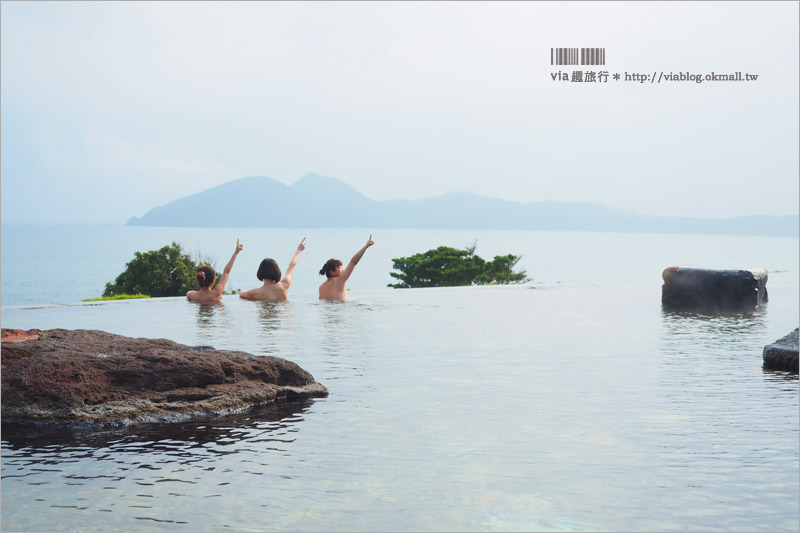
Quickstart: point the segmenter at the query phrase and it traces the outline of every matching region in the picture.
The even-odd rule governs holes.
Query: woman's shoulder
[[[247,299],[256,298],[258,289],[249,289],[247,290],[243,290],[239,292],[239,297]]]

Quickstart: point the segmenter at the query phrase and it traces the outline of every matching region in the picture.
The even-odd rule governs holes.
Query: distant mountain
[[[649,216],[588,203],[539,202],[526,204],[466,193],[454,193],[415,201],[407,200],[373,201],[340,180],[309,173],[289,187],[269,177],[256,176],[237,179],[152,209],[140,218],[134,217],[127,222],[131,226],[225,227],[327,227],[350,228],[417,228],[596,231],[686,233],[798,236],[799,216],[755,216],[724,219],[710,219]]]

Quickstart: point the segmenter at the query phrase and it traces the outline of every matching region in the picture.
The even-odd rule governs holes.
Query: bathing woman
[[[287,268],[286,273],[281,280],[281,271],[276,261],[268,258],[262,261],[257,272],[257,278],[263,282],[263,286],[258,288],[242,291],[238,294],[242,298],[255,300],[274,301],[286,301],[288,298],[288,291],[290,287],[294,270],[302,251],[306,248],[305,236],[298,246],[294,255]]]
[[[216,274],[214,268],[209,265],[203,265],[198,268],[196,274],[199,290],[187,292],[187,298],[191,301],[203,304],[211,304],[220,302],[230,273],[237,256],[244,246],[240,244],[238,238],[236,248],[231,258],[225,267],[217,285],[214,288],[214,283],[216,279]]]
[[[327,280],[320,285],[319,290],[319,299],[332,300],[346,300],[345,284],[352,273],[356,265],[363,256],[367,248],[374,245],[371,233],[368,241],[351,259],[346,268],[342,269],[342,261],[335,259],[331,259],[326,262],[318,274],[327,276]]]

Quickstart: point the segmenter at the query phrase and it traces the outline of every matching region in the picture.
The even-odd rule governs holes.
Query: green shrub
[[[521,257],[512,255],[496,256],[490,263],[475,254],[475,245],[462,250],[444,246],[411,256],[392,259],[394,269],[401,273],[391,272],[390,275],[401,282],[387,285],[394,288],[408,288],[520,283],[528,281],[525,271],[516,272],[512,271]]]
[[[487,264],[487,268],[478,278],[478,284],[500,284],[523,283],[529,280],[525,271],[516,272],[512,271],[522,257],[509,254],[504,256],[495,256],[492,262]]]
[[[116,278],[115,282],[106,284],[103,296],[108,297],[123,294],[147,294],[155,297],[172,296],[183,296],[187,292],[196,288],[195,276],[197,265],[187,253],[177,243],[173,243],[158,250],[153,250],[145,252],[135,252],[134,258],[126,264],[126,269]]]

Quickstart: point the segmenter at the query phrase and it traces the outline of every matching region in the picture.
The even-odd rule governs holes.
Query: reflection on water
[[[282,318],[288,311],[290,307],[287,302],[274,302],[258,301],[254,303],[257,309],[258,319],[263,327],[262,331],[269,332],[280,329],[282,322]]]
[[[358,345],[352,342],[353,336],[359,334],[358,327],[358,313],[353,312],[352,303],[336,301],[319,301],[320,315],[320,328],[321,344],[324,352],[330,356],[337,357],[345,354],[340,351],[343,349],[348,352],[352,351],[353,347]]]
[[[706,313],[688,310],[678,310],[669,308],[662,306],[661,311],[665,321],[668,322],[672,321],[678,323],[685,320],[698,321],[698,323],[724,323],[733,324],[740,323],[747,324],[752,323],[753,319],[760,320],[762,325],[768,309],[766,306],[760,306],[748,311],[732,312],[724,312]]]
[[[55,509],[107,513],[105,528],[115,529],[113,519],[125,530],[150,527],[147,523],[192,524],[193,530],[204,530],[215,522],[202,522],[203,515],[213,511],[213,503],[207,511],[200,502],[224,497],[230,485],[241,485],[244,478],[258,477],[286,479],[292,476],[284,471],[272,471],[269,464],[289,453],[313,399],[264,407],[245,415],[167,425],[151,424],[106,431],[50,429],[3,424],[3,493],[32,493],[39,496],[23,508],[4,506],[4,523],[24,521],[31,530],[55,530],[53,522],[45,517]],[[61,527],[85,525],[86,515],[77,514],[60,520]],[[190,514],[174,511],[187,506],[193,509]],[[35,510],[43,512],[37,518]]]
[[[320,349],[330,373],[330,379],[338,379],[362,376],[368,361],[373,354],[372,345],[373,330],[371,326],[373,319],[370,306],[358,302],[326,301],[319,301],[315,307],[319,310],[319,343]]]
[[[293,326],[293,304],[287,301],[281,302],[256,301],[252,303],[256,309],[257,313],[257,319],[256,336],[260,340],[264,354],[280,355],[276,349],[276,344],[283,333],[290,330]]]
[[[758,308],[750,312],[706,314],[688,311],[678,311],[662,308],[662,323],[664,328],[662,348],[665,355],[676,356],[697,353],[698,348],[712,352],[720,352],[732,354],[745,350],[751,349],[753,340],[761,335],[765,327],[767,308]]]
[[[232,326],[230,317],[223,303],[211,304],[202,304],[192,303],[197,309],[197,335],[199,340],[205,344],[212,344],[217,337],[219,328],[229,328]]]
[[[790,388],[785,390],[794,392],[797,388],[798,374],[783,370],[779,370],[768,367],[762,367],[762,371],[765,378],[778,381],[783,381],[792,384]]]
[[[207,459],[216,454],[224,454],[231,443],[261,442],[276,434],[297,431],[296,425],[303,421],[303,415],[313,403],[313,398],[262,406],[246,414],[169,424],[142,424],[125,428],[95,429],[73,429],[41,427],[3,423],[3,445],[19,453],[14,457],[17,462],[58,448],[65,453],[80,452],[85,457],[102,458],[109,453],[132,454],[144,454],[177,451],[177,456],[195,454],[186,452],[195,447]]]

